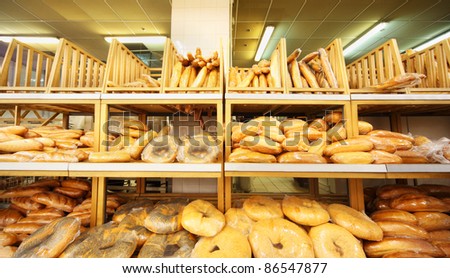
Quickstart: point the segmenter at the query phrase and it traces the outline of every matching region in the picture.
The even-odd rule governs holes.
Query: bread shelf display
[[[106,70],[103,87],[103,92],[108,93],[162,93],[163,76],[162,71],[164,65],[160,68],[152,68],[148,66],[134,54],[125,46],[114,38],[110,45],[106,66]]]
[[[396,39],[391,39],[380,45],[369,52],[346,66],[350,92],[351,93],[405,93],[404,85],[408,85],[408,79],[405,75],[405,71],[402,63]],[[405,80],[401,79],[405,76]],[[406,81],[406,83],[401,83]]]
[[[184,55],[178,51],[171,40],[168,40],[164,54],[163,71],[163,93],[194,94],[207,94],[209,93],[222,95],[224,86],[224,63],[223,50],[221,44],[218,50],[208,53],[202,53],[201,47],[197,47],[195,53],[189,52]]]
[[[3,60],[2,69],[0,76],[0,92],[5,93],[42,93],[46,91],[48,82],[50,77],[50,73],[54,58],[53,56],[38,50],[30,46],[15,39],[13,39],[9,44]],[[16,65],[25,65],[20,67]]]
[[[248,95],[255,94],[286,94],[286,73],[283,66],[285,64],[286,50],[286,42],[284,38],[281,38],[271,55],[269,60],[262,59],[256,63],[250,68],[242,68],[237,66],[229,68],[227,72],[226,87],[227,85],[227,94],[231,94],[235,93]]]
[[[106,64],[80,47],[66,39],[60,39],[60,41],[56,51],[48,85],[47,93],[66,93],[70,92],[75,93],[99,93],[102,91],[103,81],[105,76]]]
[[[402,55],[402,60],[406,73],[418,73],[423,74],[426,76],[421,83],[414,87],[408,88],[408,93],[449,93],[450,89],[450,38],[439,42],[423,50],[409,54],[409,51]]]
[[[348,94],[348,84],[343,53],[341,39],[334,39],[327,47],[318,49],[317,51],[310,53],[302,53],[300,48],[294,50],[286,59],[286,84],[287,92],[293,94],[301,93],[304,94]],[[299,56],[303,58],[298,60]],[[297,67],[292,67],[294,65]]]

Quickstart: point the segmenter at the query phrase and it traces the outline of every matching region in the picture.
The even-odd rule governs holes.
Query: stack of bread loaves
[[[365,242],[364,247],[366,254],[371,257],[450,257],[450,217],[448,214],[450,211],[450,186],[427,184],[423,184],[416,187],[398,184],[380,186],[376,191],[376,197],[370,207],[376,210],[371,214],[371,218],[380,226],[383,231],[384,237],[382,241],[376,242]]]
[[[0,128],[0,161],[5,162],[77,162],[86,160],[89,154],[92,150],[93,143],[86,138],[83,130],[64,129],[60,127],[52,126],[43,126],[31,129],[21,126],[9,126]]]
[[[327,53],[324,48],[319,48],[318,50],[308,54],[299,61],[297,59],[302,51],[299,49],[294,50],[287,58],[287,63],[289,75],[287,79],[288,84],[288,88],[338,88],[339,86]],[[322,94],[324,92],[315,92],[318,94]]]
[[[0,209],[0,223],[1,237],[8,235],[10,241],[6,244],[2,245],[14,247],[43,226],[63,217],[69,215],[79,219],[79,225],[89,226],[90,218],[81,218],[72,214],[77,205],[84,202],[85,198],[90,198],[91,190],[91,185],[89,181],[78,179],[67,179],[63,180],[49,179],[42,179],[25,186],[21,186],[8,189],[0,193],[0,199],[8,199],[10,203],[9,207],[4,209]]]

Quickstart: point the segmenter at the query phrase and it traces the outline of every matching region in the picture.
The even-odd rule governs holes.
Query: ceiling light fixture
[[[49,44],[57,44],[59,41],[59,39],[55,37],[37,37],[17,36],[0,36],[0,41],[3,41],[8,43],[12,41],[12,39],[15,39],[21,42],[26,43],[30,43]]]
[[[154,44],[164,44],[166,40],[166,36],[115,36],[113,37],[107,37],[103,38],[109,43],[111,43],[113,38],[114,39],[115,39],[122,43],[133,43]]]
[[[381,22],[371,29],[352,44],[345,48],[343,52],[344,56],[347,56],[369,39],[385,28],[387,24],[386,22]]]
[[[413,50],[418,51],[420,51],[429,47],[439,42],[448,38],[450,38],[450,31],[447,32],[430,40],[420,45],[413,48]]]
[[[259,61],[261,58],[266,48],[270,38],[273,32],[275,27],[273,26],[267,26],[262,37],[254,59],[255,61]]]

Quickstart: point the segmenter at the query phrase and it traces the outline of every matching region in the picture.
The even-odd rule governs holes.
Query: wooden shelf
[[[93,163],[84,162],[80,163],[73,163],[69,164],[69,172],[71,176],[82,176],[105,177],[121,177],[125,178],[134,177],[172,177],[195,178],[217,178],[221,177],[222,168],[220,163],[202,164],[163,163],[147,163],[141,162],[119,163]]]
[[[387,169],[387,174],[386,178],[391,178],[389,179],[398,178],[410,178],[408,179],[415,178],[450,178],[450,164],[393,164],[391,165],[386,165]]]
[[[439,101],[446,100],[446,101],[450,100],[450,95],[442,94],[351,94],[351,101],[383,101],[381,102],[390,101],[409,101],[413,102],[418,101]]]
[[[294,177],[307,177],[330,178],[385,178],[386,168],[383,164],[378,165],[356,164],[293,164],[271,163],[225,163],[225,176],[231,177],[232,176],[271,176],[275,177],[279,176]]]
[[[246,100],[251,101],[255,100],[266,101],[264,102],[271,101],[269,102],[275,101],[279,102],[280,101],[350,101],[350,95],[328,94],[248,94],[232,93],[228,93],[224,95],[226,100]]]
[[[61,162],[63,163],[57,162],[0,162],[0,172],[2,176],[62,176],[64,177],[69,176],[69,163]]]

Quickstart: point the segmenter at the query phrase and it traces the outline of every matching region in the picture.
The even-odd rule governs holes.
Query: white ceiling
[[[401,50],[413,47],[450,29],[450,0],[274,0],[234,0],[233,11],[233,64],[241,66],[251,65],[264,26],[275,25],[275,31],[265,55],[271,52],[281,37],[285,37],[287,41],[287,52],[300,47],[305,54],[327,45],[336,38],[341,38],[344,46],[356,39],[359,35],[379,21],[389,21],[388,27],[355,56],[364,53],[390,38],[396,38]],[[0,35],[17,35],[54,36],[67,38],[102,60],[106,60],[109,45],[102,37],[114,35],[165,35],[170,37],[171,15],[171,0],[0,0]],[[131,49],[146,50],[144,45],[129,45]]]

